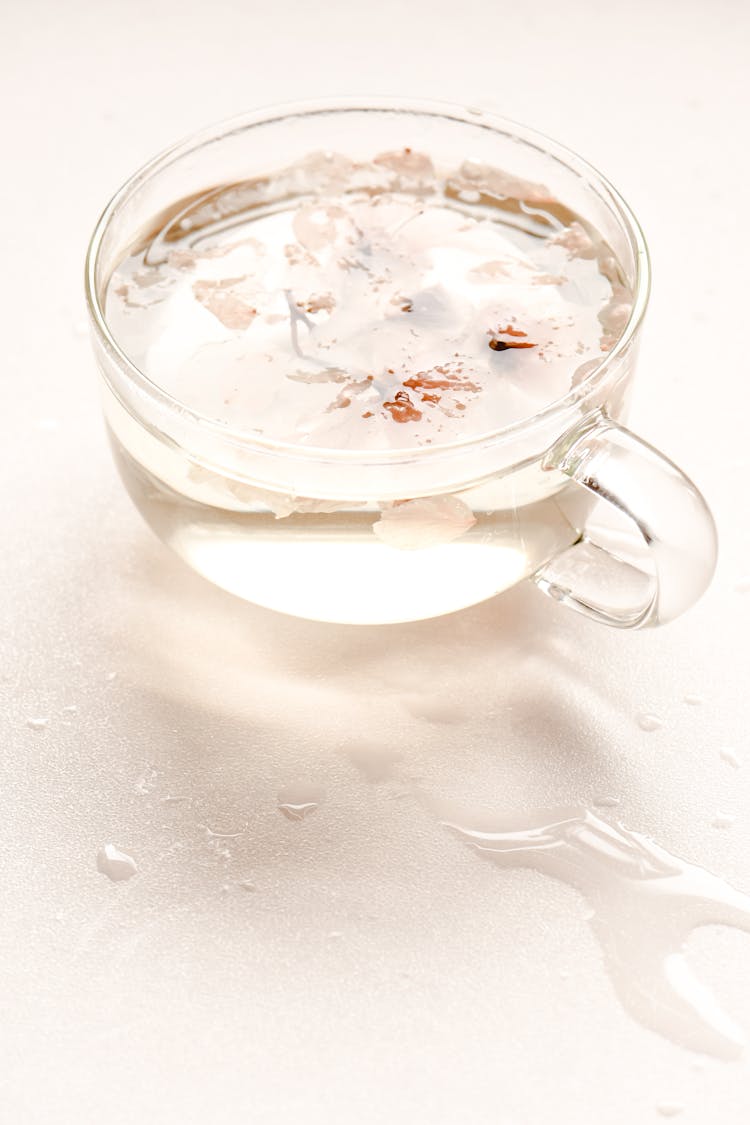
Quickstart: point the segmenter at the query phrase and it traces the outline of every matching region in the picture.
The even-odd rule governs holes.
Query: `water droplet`
[[[713,993],[696,978],[682,949],[690,932],[698,926],[717,924],[736,927],[750,933],[750,898],[708,871],[670,853],[644,835],[606,821],[589,809],[577,807],[479,817],[445,802],[427,801],[446,826],[483,858],[503,868],[529,868],[571,885],[583,895],[593,912],[589,923],[603,950],[604,961],[620,1000],[631,1015],[645,1026],[689,1048],[725,1058],[738,1058],[744,1045],[743,1033],[722,1009]]]
[[[311,783],[302,782],[287,786],[278,793],[277,798],[279,811],[289,820],[300,821],[316,811],[324,797],[323,791],[317,786]]]
[[[735,585],[735,591],[739,593],[746,593],[750,592],[750,576],[747,576],[740,579]]]
[[[201,830],[205,833],[205,845],[208,852],[217,860],[229,861],[233,858],[229,845],[232,841],[242,836],[243,832],[231,833],[215,833],[204,824],[196,824],[195,827]]]
[[[67,705],[62,708],[62,714],[76,714],[79,708],[75,705]]]
[[[34,730],[41,730],[46,728],[49,723],[49,718],[45,717],[31,717],[27,719],[27,726]]]
[[[206,832],[207,838],[220,840],[225,839],[236,839],[240,837],[246,832],[248,826],[247,822],[242,828],[236,831],[226,832],[217,831],[204,824],[197,825],[198,828],[202,829]]]
[[[343,931],[333,930],[328,933],[328,937],[331,939],[339,939],[343,937]]]
[[[121,851],[112,844],[107,844],[97,854],[97,870],[111,880],[116,882],[128,880],[139,871],[132,857]]]
[[[242,889],[248,892],[255,892],[257,889],[256,885],[250,880],[244,880],[239,883],[239,885]]]
[[[168,805],[171,805],[191,802],[192,798],[188,796],[176,795],[175,796],[169,795],[160,798],[161,803]]]
[[[612,808],[617,807],[620,803],[620,798],[606,795],[602,795],[594,798],[593,803],[595,807]]]
[[[158,777],[157,771],[151,767],[147,767],[135,782],[133,788],[136,793],[143,796],[152,792],[156,786]]]
[[[724,747],[719,750],[720,758],[735,769],[739,769],[742,764],[742,760],[732,748]]]
[[[318,809],[318,804],[314,802],[297,804],[289,803],[279,803],[279,808],[283,815],[292,820],[299,821]]]
[[[736,818],[732,815],[720,813],[713,818],[712,823],[712,827],[719,829],[727,829],[731,828]]]
[[[222,894],[229,894],[231,890],[231,889],[230,885],[225,883],[226,884],[222,884],[221,889]]]
[[[684,703],[694,707],[703,705],[705,702],[705,698],[697,694],[686,694],[684,697]]]
[[[650,732],[660,729],[665,725],[663,719],[654,713],[647,712],[639,715],[637,721],[639,726],[643,731]]]
[[[117,677],[117,671],[110,671],[106,673],[105,678],[106,682],[113,682]]]
[[[663,1102],[656,1105],[657,1112],[664,1117],[673,1117],[678,1115],[684,1111],[684,1105],[676,1102]]]

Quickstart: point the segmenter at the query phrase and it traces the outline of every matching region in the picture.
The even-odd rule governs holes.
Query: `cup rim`
[[[641,227],[629,205],[607,178],[594,166],[571,149],[535,129],[485,109],[440,100],[375,96],[371,97],[333,97],[277,103],[232,116],[191,133],[160,152],[134,172],[113,195],[96,222],[85,258],[85,300],[96,338],[127,380],[158,406],[222,440],[239,443],[248,450],[309,462],[385,465],[403,461],[436,460],[482,446],[504,444],[565,414],[584,400],[625,352],[643,320],[650,294],[651,272],[647,243]],[[517,138],[593,183],[619,221],[631,246],[635,265],[634,301],[627,324],[615,344],[577,386],[536,413],[509,424],[449,442],[425,446],[393,446],[383,450],[345,449],[304,445],[282,441],[237,428],[203,414],[166,392],[134,363],[113,336],[97,293],[96,276],[100,251],[105,234],[123,204],[152,176],[205,144],[259,125],[270,125],[290,118],[325,114],[368,111],[401,112],[421,116],[436,117],[483,128]]]

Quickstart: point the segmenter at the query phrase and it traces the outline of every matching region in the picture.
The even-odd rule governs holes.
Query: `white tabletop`
[[[295,2],[34,0],[5,7],[0,48],[3,106],[3,363],[2,740],[1,1119],[22,1125],[356,1122],[360,1125],[640,1125],[672,1115],[692,1125],[744,1125],[750,1115],[750,1052],[736,1047],[737,1027],[750,1037],[750,941],[744,895],[750,895],[750,746],[747,693],[750,574],[748,502],[747,226],[750,9],[742,0],[512,5],[485,0],[307,4]],[[655,277],[631,425],[693,474],[715,510],[722,543],[715,584],[693,612],[662,631],[621,634],[584,621],[527,586],[450,618],[377,630],[314,625],[259,610],[207,585],[150,535],[117,480],[104,437],[84,320],[81,268],[89,231],[108,196],[144,159],[196,127],[260,104],[338,93],[388,93],[441,98],[495,109],[561,139],[603,169],[637,211],[650,243]],[[499,847],[520,831],[525,866],[485,861],[470,837],[444,827],[445,820],[489,832]],[[97,852],[109,843],[135,859],[138,875],[116,883],[97,870]],[[300,822],[280,814],[278,793],[304,784],[320,806]],[[555,847],[551,861],[526,846],[542,824]],[[698,917],[732,923],[690,928]]]

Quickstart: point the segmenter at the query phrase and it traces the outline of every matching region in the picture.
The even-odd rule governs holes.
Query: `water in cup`
[[[232,434],[294,450],[412,457],[520,424],[564,398],[609,352],[627,324],[633,299],[620,264],[601,234],[540,186],[470,159],[456,167],[436,167],[427,153],[407,148],[356,161],[337,153],[315,153],[267,176],[226,185],[175,202],[139,238],[108,279],[105,312],[114,340],[143,374],[184,408]],[[105,410],[120,470],[137,504],[157,533],[208,578],[250,601],[315,619],[376,623],[429,617],[478,602],[516,583],[577,538],[585,499],[559,474],[544,474],[534,462],[488,476],[460,477],[434,494],[348,490],[345,458],[334,497],[306,487],[303,473],[293,491],[244,473],[241,449],[231,473],[165,440],[135,420],[107,388]]]

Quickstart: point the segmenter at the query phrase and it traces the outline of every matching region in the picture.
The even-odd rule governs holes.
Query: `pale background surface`
[[[0,76],[5,111],[2,244],[4,505],[2,671],[2,1059],[0,1119],[15,1123],[355,1122],[430,1125],[642,1125],[678,1108],[686,1125],[740,1125],[750,1119],[750,1057],[728,1063],[692,1053],[636,1023],[619,1004],[578,893],[535,872],[501,870],[479,860],[412,797],[413,787],[488,809],[589,805],[604,793],[621,804],[602,811],[750,894],[750,742],[747,699],[750,595],[735,588],[750,572],[746,479],[748,469],[747,224],[750,9],[742,0],[512,5],[485,0],[261,5],[254,1],[4,2]],[[147,532],[114,475],[98,411],[94,370],[83,328],[82,260],[92,223],[111,192],[143,160],[192,129],[262,103],[346,92],[427,95],[496,109],[561,139],[603,169],[634,207],[650,240],[655,278],[632,425],[694,475],[717,513],[722,552],[715,584],[698,608],[666,631],[624,636],[583,621],[526,587],[452,618],[380,631],[314,626],[246,606],[194,576]],[[693,933],[687,946],[691,966],[750,1034],[750,936],[712,926]],[[276,808],[279,788],[303,780],[322,786],[327,799],[304,823],[288,822]],[[110,841],[137,858],[139,876],[117,885],[96,871],[96,850]],[[636,724],[640,712],[657,711],[665,726],[648,734]],[[737,770],[719,756],[725,746],[745,761]],[[729,829],[711,826],[718,813],[736,817]],[[241,836],[211,839],[204,827]]]

